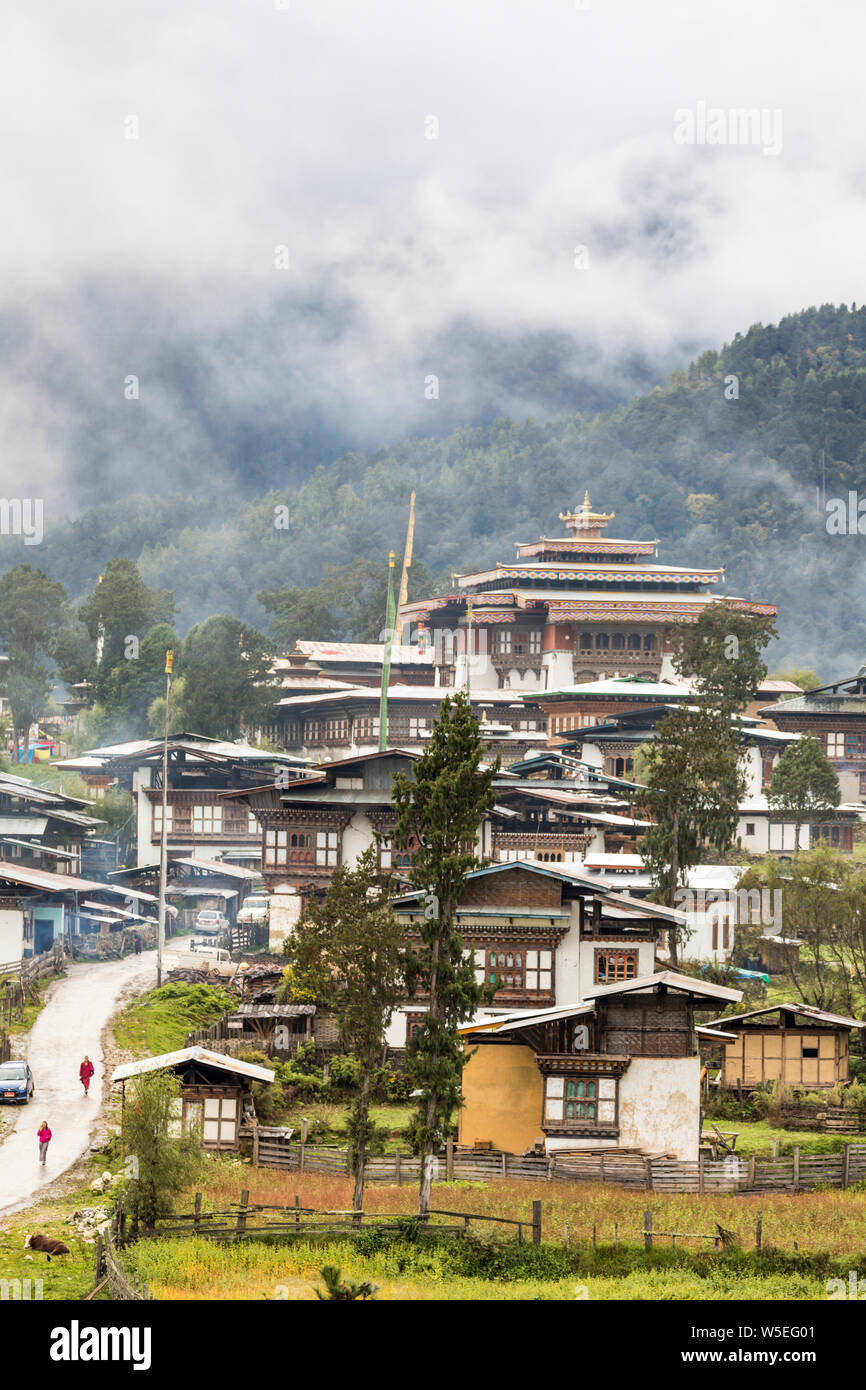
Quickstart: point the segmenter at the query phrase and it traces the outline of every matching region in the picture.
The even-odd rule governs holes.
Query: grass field
[[[118,1045],[139,1055],[157,1055],[185,1047],[187,1033],[210,1025],[226,1012],[232,1002],[223,990],[207,985],[168,984],[150,991],[123,1011],[114,1023],[114,1034]]]
[[[81,1299],[94,1288],[94,1248],[73,1233],[65,1218],[84,1206],[104,1205],[104,1199],[95,1196],[85,1183],[67,1196],[42,1202],[25,1211],[0,1219],[0,1280],[42,1280],[41,1300],[56,1300]],[[61,1240],[69,1246],[70,1254],[47,1263],[46,1255],[24,1249],[25,1238],[35,1231]],[[32,1297],[38,1297],[37,1288],[31,1281]]]
[[[339,1265],[345,1278],[378,1284],[377,1298],[387,1300],[764,1300],[808,1301],[826,1299],[828,1277],[846,1277],[851,1267],[866,1273],[866,1193],[855,1189],[757,1197],[674,1195],[634,1192],[608,1185],[529,1182],[434,1184],[433,1209],[530,1220],[533,1198],[542,1202],[542,1246],[496,1245],[485,1222],[476,1224],[466,1250],[456,1243],[438,1247],[365,1231],[357,1240],[339,1237],[329,1242],[265,1238],[225,1246],[199,1239],[143,1241],[127,1252],[126,1263],[161,1299],[315,1299],[323,1264]],[[247,1189],[252,1203],[292,1206],[297,1195],[302,1206],[341,1212],[352,1206],[349,1178],[252,1168],[235,1160],[206,1160],[199,1180],[204,1210],[223,1210]],[[649,1208],[655,1230],[712,1234],[718,1223],[737,1237],[737,1249],[715,1252],[709,1241],[681,1240],[676,1247],[659,1235],[650,1254],[643,1249],[643,1218]],[[374,1186],[365,1194],[365,1212],[412,1216],[417,1206],[417,1187]],[[754,1254],[757,1213],[762,1212],[763,1254]],[[178,1210],[191,1210],[191,1193],[178,1202]]]
[[[709,1118],[704,1120],[704,1131],[709,1133],[714,1124],[723,1134],[734,1131],[738,1135],[735,1152],[746,1159],[752,1154],[771,1158],[775,1141],[777,1157],[790,1156],[795,1146],[799,1146],[802,1153],[824,1154],[841,1152],[845,1143],[866,1144],[866,1135],[838,1135],[813,1131],[794,1131],[778,1128],[766,1121],[744,1121]]]
[[[258,1241],[226,1246],[195,1238],[141,1242],[126,1254],[126,1260],[157,1298],[176,1300],[264,1299],[315,1300],[317,1287],[322,1287],[321,1269],[324,1264],[338,1265],[344,1278],[375,1283],[379,1300],[445,1301],[628,1300],[689,1300],[770,1299],[796,1301],[826,1299],[825,1275],[813,1271],[751,1272],[733,1260],[697,1258],[660,1251],[653,1266],[626,1270],[621,1274],[596,1274],[581,1267],[579,1256],[572,1257],[577,1268],[563,1276],[561,1269],[567,1262],[564,1252],[528,1247],[529,1262],[534,1256],[540,1272],[534,1277],[505,1276],[500,1268],[490,1277],[464,1275],[455,1268],[455,1252],[449,1247],[415,1246],[400,1242],[375,1252],[365,1253],[352,1242],[264,1244]]]

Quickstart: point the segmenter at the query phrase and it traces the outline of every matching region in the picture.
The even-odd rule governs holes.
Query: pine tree
[[[420,1097],[412,1135],[423,1162],[418,1211],[423,1217],[429,1211],[433,1152],[442,1140],[454,1109],[460,1104],[461,1079],[466,1057],[456,1028],[473,1017],[484,995],[457,929],[457,906],[468,874],[478,866],[475,844],[479,826],[494,800],[492,785],[500,760],[482,771],[483,746],[479,722],[463,692],[445,699],[428,745],[413,769],[412,781],[403,772],[395,776],[392,801],[397,813],[393,839],[398,846],[414,846],[411,882],[424,891],[425,911],[420,926],[421,940],[417,955],[417,984],[428,996],[428,1009],[409,1047],[409,1070]]]
[[[359,859],[354,868],[344,865],[335,870],[323,902],[313,902],[289,939],[287,952],[292,958],[292,992],[306,991],[333,1010],[339,1026],[342,1044],[360,1063],[360,1085],[351,1107],[348,1124],[350,1160],[355,1181],[354,1211],[362,1211],[366,1157],[376,1129],[368,1116],[373,1080],[381,1056],[384,1034],[397,1004],[405,997],[407,961],[405,935],[390,906],[391,880],[379,870],[377,849],[372,845]]]

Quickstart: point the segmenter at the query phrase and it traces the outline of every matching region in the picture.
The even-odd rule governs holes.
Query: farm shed
[[[312,1037],[313,1022],[317,1006],[310,1004],[269,1004],[245,1003],[226,1018],[228,1035],[237,1040],[250,1042],[251,1046],[263,1046],[266,1050],[293,1051],[296,1044]],[[279,1046],[278,1029],[284,1029],[286,1034],[284,1044]]]
[[[718,1020],[718,1028],[737,1035],[736,1040],[726,1042],[722,1050],[720,1084],[730,1087],[754,1087],[777,1080],[793,1086],[814,1089],[825,1089],[849,1080],[849,1036],[852,1029],[866,1026],[862,1021],[822,1011],[813,1006],[786,1002]],[[704,1031],[704,1039],[711,1039],[717,1030],[709,1024]]]
[[[239,1146],[238,1134],[246,1102],[251,1101],[252,1081],[272,1082],[276,1073],[267,1068],[196,1046],[119,1066],[112,1075],[112,1082],[121,1082],[124,1102],[126,1081],[149,1072],[170,1070],[181,1079],[182,1089],[177,1117],[178,1128],[200,1127],[203,1147],[210,1150],[236,1150]]]

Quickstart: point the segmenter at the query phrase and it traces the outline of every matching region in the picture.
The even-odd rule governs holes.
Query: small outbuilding
[[[201,1133],[203,1148],[210,1150],[236,1150],[239,1146],[239,1132],[246,1104],[251,1102],[253,1081],[272,1082],[276,1073],[268,1068],[196,1046],[119,1066],[112,1075],[112,1082],[121,1082],[125,1100],[125,1082],[148,1072],[170,1070],[181,1079],[182,1091],[177,1106],[177,1130],[196,1129]]]
[[[849,1040],[851,1030],[866,1028],[864,1021],[833,1014],[805,1004],[788,1002],[753,1010],[743,1014],[721,1018],[716,1025],[708,1025],[703,1031],[704,1042],[714,1041],[714,1034],[721,1031],[737,1034],[735,1040],[722,1043],[720,1081],[722,1086],[751,1088],[777,1080],[799,1088],[826,1089],[849,1080]]]

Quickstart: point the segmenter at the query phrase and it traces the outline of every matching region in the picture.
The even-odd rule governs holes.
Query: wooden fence
[[[714,1161],[702,1154],[696,1162],[616,1152],[568,1153],[524,1157],[498,1152],[459,1150],[451,1143],[434,1160],[433,1181],[539,1180],[606,1183],[663,1193],[749,1193],[810,1190],[819,1187],[845,1188],[855,1182],[866,1182],[866,1145],[845,1145],[841,1153],[824,1155],[802,1154],[797,1147],[789,1158],[769,1159],[731,1155]],[[276,1129],[252,1128],[240,1132],[252,1138],[253,1164],[296,1172],[313,1172],[343,1175],[351,1173],[346,1149],[293,1141]],[[366,1179],[369,1183],[412,1184],[420,1181],[420,1159],[399,1151],[367,1160]]]
[[[62,943],[56,942],[53,949],[33,957],[0,965],[0,1027],[5,1022],[7,1029],[14,1020],[23,1021],[25,1005],[28,999],[36,1000],[36,982],[40,977],[61,973],[64,967],[65,952]]]

